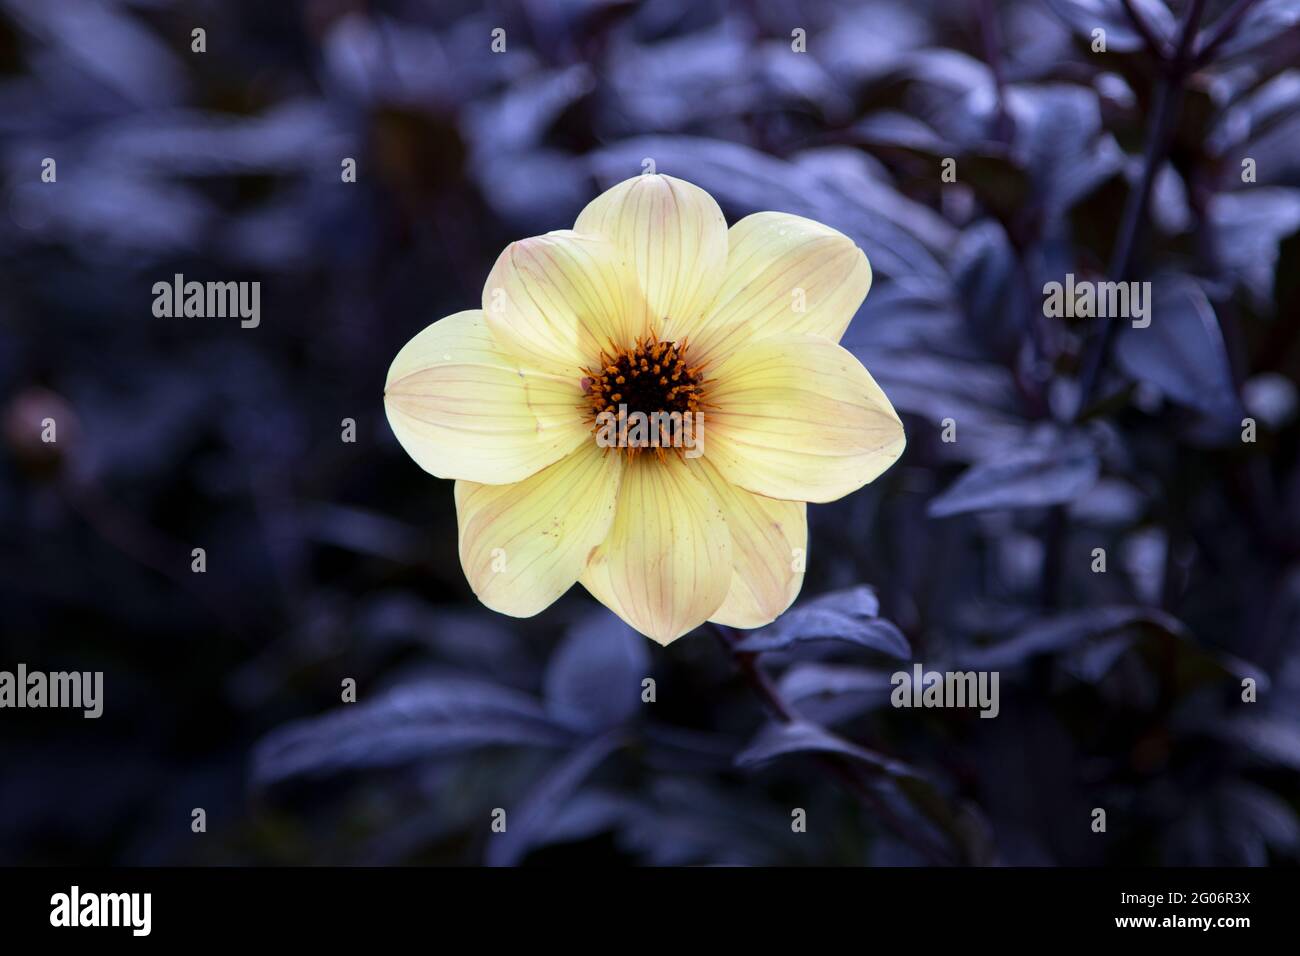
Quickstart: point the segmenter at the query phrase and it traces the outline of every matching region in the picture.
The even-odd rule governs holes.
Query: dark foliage
[[[718,2],[594,0],[497,2],[136,3],[124,0],[0,0],[0,666],[105,671],[105,714],[0,712],[0,862],[218,863],[1265,864],[1300,860],[1300,36],[1297,0],[1134,0],[1141,30],[1119,0]],[[818,218],[852,236],[872,259],[876,284],[846,337],[904,416],[909,442],[902,461],[861,493],[812,509],[805,594],[784,619],[751,634],[699,631],[661,651],[576,590],[531,621],[498,617],[475,602],[459,569],[451,483],[429,479],[399,449],[382,415],[383,376],[396,349],[428,322],[476,303],[490,264],[507,241],[567,225],[598,190],[641,171],[643,160],[712,191],[731,220],[767,208]],[[999,671],[1001,713],[891,708],[890,675],[913,665]],[[153,317],[151,286],[178,273],[197,280],[260,280],[263,323]],[[1042,287],[1065,277],[1152,282],[1151,326],[1044,315]],[[340,183],[341,158],[357,159],[358,182]],[[207,809],[208,833],[190,832],[193,807]],[[1107,833],[1090,831],[1093,807],[1108,809]],[[207,52],[189,52],[193,27],[207,29]],[[57,183],[40,181],[42,158],[57,158]],[[55,446],[37,438],[47,416],[60,428]],[[510,814],[505,835],[488,828],[496,807]],[[191,574],[191,548],[202,546],[208,571]],[[358,703],[339,702],[344,680],[357,681]],[[342,419],[355,418],[357,442],[340,442]],[[808,833],[791,832],[793,809],[807,811]],[[495,27],[506,30],[507,53],[490,52]]]

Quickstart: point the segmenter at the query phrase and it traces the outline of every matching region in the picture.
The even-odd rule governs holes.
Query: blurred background
[[[781,2],[538,0],[493,3],[0,0],[0,669],[104,671],[104,712],[0,711],[0,862],[39,864],[1295,864],[1300,854],[1300,466],[1296,391],[1300,360],[1300,2],[1136,2],[1148,39],[1116,0]],[[662,649],[631,633],[578,588],[534,620],[510,620],[477,604],[458,567],[452,485],[424,474],[396,445],[382,413],[383,376],[397,349],[430,321],[477,304],[490,264],[510,240],[567,226],[600,190],[648,167],[709,189],[731,221],[766,208],[810,216],[852,235],[873,262],[876,284],[845,338],[905,417],[907,453],[874,485],[811,511],[808,574],[795,610],[736,649],[704,629]],[[913,665],[1000,673],[1000,715],[889,707],[889,675]],[[1044,316],[1042,286],[1066,276],[1152,281],[1151,327]],[[153,316],[153,285],[185,279],[261,282],[261,323]],[[757,667],[798,723],[768,724]],[[1160,68],[1153,47],[1173,58],[1191,16],[1202,33],[1176,70]],[[44,418],[57,421],[57,443],[39,440]]]

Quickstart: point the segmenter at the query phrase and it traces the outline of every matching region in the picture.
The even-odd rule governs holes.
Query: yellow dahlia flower
[[[834,501],[876,478],[899,457],[906,441],[898,415],[866,369],[838,341],[872,284],[869,261],[848,237],[809,219],[770,211],[747,216],[729,229],[713,197],[688,182],[662,175],[643,175],[620,183],[587,205],[572,228],[512,243],[500,256],[485,283],[481,310],[458,312],[425,328],[400,350],[389,371],[384,399],[388,420],[401,445],[422,468],[439,478],[454,478],[461,564],[481,602],[501,613],[524,618],[542,611],[577,582],[640,632],[664,645],[708,620],[745,629],[769,623],[787,609],[801,588],[807,535],[806,502]],[[639,431],[626,423],[638,411],[656,423]],[[686,419],[686,429],[666,427],[671,413]]]

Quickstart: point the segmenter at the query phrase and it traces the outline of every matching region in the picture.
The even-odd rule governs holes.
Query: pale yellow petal
[[[662,462],[650,454],[640,456],[624,469],[614,524],[609,536],[596,550],[579,580],[594,596],[633,627],[663,645],[704,623],[718,609],[728,592],[731,576],[731,539],[720,506],[700,474],[698,460],[688,463],[671,452]]]
[[[621,455],[605,452],[589,441],[563,459],[519,483],[506,486],[457,481],[456,489],[461,564],[471,587],[482,602],[495,611],[517,617],[532,616],[550,605],[575,583],[593,549],[610,534],[623,466]]]
[[[709,194],[691,183],[661,174],[646,174],[623,181],[593,200],[580,214],[575,224],[575,231],[602,235],[615,243],[635,273],[645,296],[654,331],[667,339],[680,338],[699,325],[720,284],[727,256],[727,227],[721,210]]]
[[[717,361],[739,346],[774,335],[815,334],[838,342],[871,287],[872,271],[865,254],[846,236],[815,221],[784,213],[760,212],[740,220],[729,230],[726,272],[702,328],[691,335],[692,362]]]
[[[705,455],[728,481],[759,494],[798,501],[823,502],[838,499],[876,478],[900,456],[906,443],[902,425],[892,405],[866,369],[850,352],[826,338],[809,336],[767,338],[733,353],[714,370],[706,399],[714,406],[706,415]]]
[[[486,321],[503,349],[535,365],[579,380],[582,368],[596,364],[602,350],[608,353],[631,344],[644,329],[645,304],[635,277],[613,244],[599,236],[560,231],[511,243],[499,257],[483,288],[483,308]]]
[[[728,482],[705,457],[700,460],[702,474],[722,508],[731,537],[733,574],[727,598],[710,619],[718,623],[741,628],[754,628],[770,623],[788,608],[798,594],[803,581],[807,544],[806,503],[799,501],[780,500],[757,495]]]
[[[531,369],[498,348],[478,309],[451,315],[425,328],[401,349],[389,369],[385,390],[385,410],[392,430],[405,450],[423,468],[435,476],[498,484],[517,482],[566,455],[585,439],[590,429],[579,381]]]

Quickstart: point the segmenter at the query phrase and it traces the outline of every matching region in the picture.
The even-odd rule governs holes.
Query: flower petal
[[[647,301],[651,326],[665,338],[680,338],[687,330],[697,328],[720,283],[727,256],[727,226],[720,208],[709,194],[693,184],[664,175],[646,174],[623,181],[593,200],[576,219],[575,231],[605,236],[616,245],[636,274]]]
[[[721,506],[731,535],[733,573],[727,598],[709,620],[734,627],[753,628],[770,623],[788,608],[800,591],[807,545],[806,503],[775,499],[754,494],[727,481],[707,459],[701,459],[702,474]]]
[[[488,325],[504,350],[550,371],[580,379],[582,367],[596,363],[602,350],[607,353],[630,344],[644,331],[645,304],[634,274],[624,265],[621,253],[604,237],[559,231],[511,243],[497,260],[483,288],[483,310]]]
[[[391,428],[403,447],[422,468],[436,476],[499,484],[518,482],[571,452],[589,433],[579,381],[535,371],[500,350],[477,309],[453,314],[423,329],[400,350],[389,369],[385,390],[385,409]]]
[[[739,345],[775,335],[816,334],[838,342],[871,287],[872,271],[865,254],[847,236],[812,220],[777,212],[760,212],[740,220],[729,230],[726,272],[702,328],[691,336],[692,362],[719,360]]]
[[[902,425],[890,402],[862,364],[844,348],[818,335],[766,338],[732,354],[713,371],[706,400],[715,408],[706,415],[707,457],[728,481],[765,496],[822,503],[840,498],[877,477],[901,455],[905,441]]]
[[[519,483],[505,486],[459,481],[455,486],[461,565],[472,588],[481,601],[496,612],[518,617],[532,616],[550,605],[575,583],[593,549],[608,536],[613,521],[623,463],[620,454],[604,454],[593,441],[580,446],[572,454]]]
[[[731,576],[731,539],[718,502],[699,473],[698,462],[687,462],[671,453],[661,461],[650,455],[640,456],[625,467],[613,528],[605,541],[593,553],[579,581],[600,601],[639,631],[664,645],[706,621],[718,609],[728,592]]]

